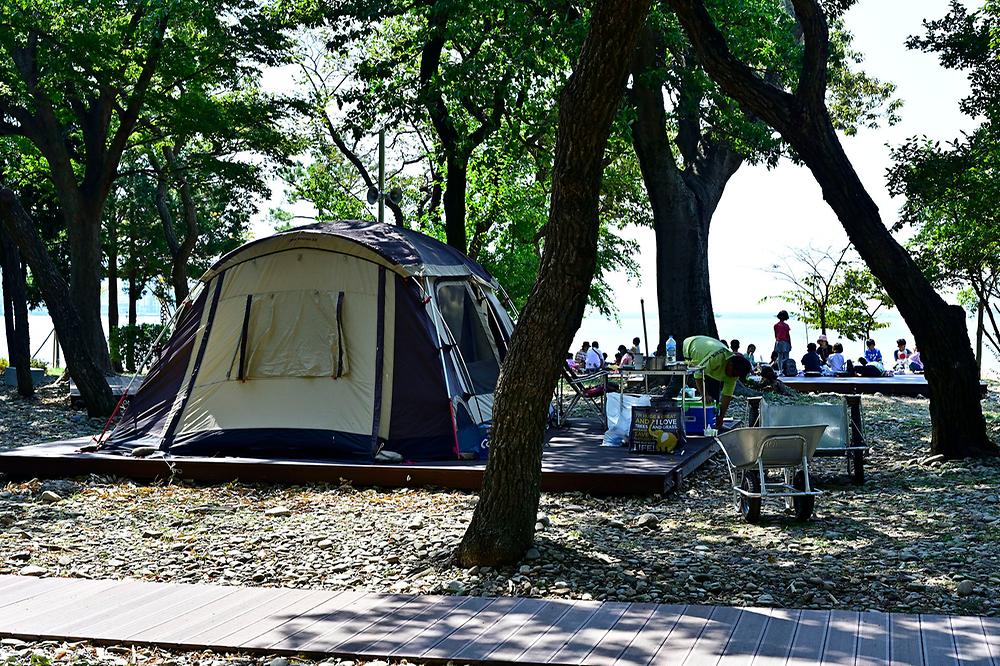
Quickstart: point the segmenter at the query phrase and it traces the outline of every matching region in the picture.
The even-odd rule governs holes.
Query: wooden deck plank
[[[857,651],[857,640],[860,618],[860,612],[835,610],[831,614],[824,643],[822,664],[831,666],[854,663]]]
[[[280,596],[280,591],[275,588],[237,588],[233,593],[200,607],[197,612],[173,619],[161,626],[152,627],[131,636],[136,641],[153,640],[164,643],[180,645],[190,644],[191,636],[200,630],[209,628],[225,622],[248,608],[252,608],[261,603],[272,603]]]
[[[920,634],[925,663],[937,666],[958,666],[958,659],[954,637],[949,618],[946,616],[930,614],[921,614],[919,618]]]
[[[550,628],[557,625],[574,607],[573,602],[566,600],[548,600],[540,611],[533,616],[530,621],[518,628],[516,632],[509,636],[488,655],[491,661],[506,661],[514,663],[528,661],[522,657],[546,632]]]
[[[207,604],[233,593],[235,588],[214,587],[206,586],[193,586],[189,593],[176,598],[170,597],[155,600],[115,627],[110,629],[109,633],[116,637],[127,639],[134,635],[165,623],[175,618],[182,617],[197,610]]]
[[[37,579],[30,577],[21,577],[16,584],[7,586],[4,590],[0,590],[0,610],[4,607],[32,597],[38,596],[66,584],[66,579],[58,578],[47,578]]]
[[[685,610],[683,617],[679,618],[667,639],[663,643],[650,662],[652,664],[682,664],[690,653],[693,646],[707,626],[714,608],[709,606],[688,606]]]
[[[649,603],[633,603],[629,607],[615,623],[600,641],[583,660],[584,663],[594,663],[607,664],[614,663],[626,650],[637,634],[641,632],[656,609],[656,605]]]
[[[959,663],[965,666],[994,666],[992,661],[981,619],[977,617],[957,616],[949,619],[956,646],[956,652]]]
[[[894,614],[890,615],[889,621],[890,625],[890,662],[893,666],[897,665],[904,666],[924,666],[922,646],[920,642],[921,636],[918,616],[909,614]],[[926,666],[937,666],[931,663]]]
[[[64,608],[75,603],[81,598],[85,598],[100,594],[107,589],[120,585],[120,580],[91,581],[83,579],[62,579],[62,584],[56,585],[41,595],[30,597],[0,609],[0,622],[3,626],[25,630],[27,621],[40,617],[44,619],[51,616],[47,614]]]
[[[396,657],[417,658],[451,634],[472,617],[497,600],[484,597],[468,597],[466,601],[446,615],[437,619],[428,625],[414,636],[392,650],[389,656]]]
[[[750,662],[757,652],[770,617],[769,609],[763,608],[744,608],[734,629],[733,633],[724,649],[722,657],[719,661],[719,665],[736,666],[744,666]]]
[[[79,595],[65,594],[63,605],[46,609],[37,615],[20,618],[11,626],[12,630],[22,629],[28,623],[33,625],[44,624],[47,631],[58,634],[67,634],[73,630],[71,625],[79,623],[84,618],[104,617],[110,610],[108,599],[122,599],[141,598],[147,603],[152,597],[147,596],[149,592],[156,590],[158,584],[127,580],[116,580],[114,585],[100,589],[87,585],[90,589],[90,593]],[[87,633],[92,632],[85,622],[83,626]]]
[[[801,610],[787,659],[787,663],[791,664],[800,663],[816,663],[821,659],[830,615],[830,611],[810,610]]]
[[[326,598],[309,610],[296,614],[286,613],[286,620],[242,643],[243,648],[274,649],[279,645],[291,645],[293,649],[298,644],[307,642],[316,636],[324,623],[336,622],[342,610],[356,606],[359,612],[375,602],[373,597],[358,591],[345,591],[341,592],[326,592]]]
[[[462,653],[470,644],[475,642],[484,632],[488,631],[506,615],[515,612],[520,605],[530,600],[514,597],[500,597],[494,602],[466,620],[461,626],[460,631],[454,632],[429,649],[421,657],[427,659],[446,658],[450,655],[456,655]]]
[[[743,610],[739,608],[722,606],[714,608],[703,630],[695,641],[684,663],[685,665],[700,666],[704,664],[717,664],[723,653],[727,644],[735,629]]]
[[[386,636],[380,625],[401,608],[414,599],[415,595],[371,595],[376,597],[374,605],[367,605],[357,602],[344,610],[343,617],[334,622],[323,622],[316,632],[316,636],[310,641],[303,643],[295,641],[295,649],[307,652],[342,653],[351,653],[371,641]],[[286,644],[278,644],[279,650]]]
[[[95,609],[89,614],[81,613],[64,624],[58,624],[52,627],[52,633],[73,638],[103,638],[107,635],[114,635],[125,619],[134,619],[136,615],[143,613],[146,608],[154,603],[174,603],[190,595],[191,591],[182,586],[165,583],[150,583],[146,592],[135,594],[128,599],[110,606]]]
[[[590,616],[587,620],[546,663],[579,663],[600,643],[611,628],[626,611],[631,604],[624,602],[609,602],[602,605],[599,610]]]
[[[597,601],[587,601],[579,600],[570,602],[570,607],[566,613],[544,631],[518,658],[517,662],[536,663],[548,663],[551,659],[590,619],[593,615],[600,611],[602,604]]]
[[[785,666],[799,617],[799,611],[794,609],[788,609],[768,608],[768,616],[761,640],[756,652],[751,662],[752,666]]]
[[[388,625],[384,636],[359,649],[359,651],[368,654],[388,654],[398,646],[403,645],[474,598],[457,596],[423,596],[416,598],[403,609],[396,613]]]
[[[641,631],[636,633],[626,648],[615,662],[616,666],[646,665],[651,663],[660,647],[670,634],[683,615],[687,607],[683,605],[657,605]]]
[[[889,615],[881,612],[867,611],[860,613],[859,619],[858,642],[855,661],[856,666],[882,666],[890,660],[890,648]]]
[[[249,605],[240,612],[201,627],[191,633],[190,639],[206,645],[214,645],[226,636],[230,635],[237,631],[278,615],[310,594],[310,591],[287,588],[268,588],[274,590],[278,593],[269,600],[263,600],[255,605]]]
[[[465,646],[454,654],[454,658],[460,662],[466,660],[491,661],[490,655],[522,628],[526,624],[536,621],[535,617],[552,602],[540,599],[525,599],[513,609],[491,625]],[[521,651],[528,645],[521,645]]]
[[[290,603],[256,618],[247,618],[246,623],[239,626],[231,627],[229,633],[218,637],[215,641],[217,645],[229,645],[239,647],[248,647],[247,643],[252,640],[276,629],[292,619],[313,611],[316,607],[341,593],[332,592],[328,590],[301,590],[299,595],[293,595]]]
[[[1000,666],[1000,620],[994,618],[982,617],[981,621],[986,639],[986,643],[994,663]]]

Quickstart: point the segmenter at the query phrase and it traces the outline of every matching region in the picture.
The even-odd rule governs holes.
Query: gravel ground
[[[580,494],[543,494],[536,546],[519,566],[501,569],[453,567],[448,559],[469,520],[476,497],[471,493],[427,490],[381,490],[326,486],[141,484],[103,477],[0,485],[0,573],[68,576],[419,593],[493,595],[972,614],[1000,616],[1000,460],[939,463],[928,459],[929,423],[926,400],[875,396],[864,398],[865,430],[873,447],[865,486],[848,485],[843,461],[820,460],[814,472],[826,494],[819,499],[814,521],[798,524],[776,503],[764,506],[765,522],[756,526],[744,524],[732,506],[724,464],[713,460],[691,477],[681,494],[665,498],[595,498]],[[47,398],[28,410],[7,392],[0,397],[0,434],[17,433],[20,445],[94,431],[94,426]],[[1000,436],[1000,397],[994,389],[985,404],[993,436]],[[142,663],[214,664],[218,657],[172,656],[171,661]]]

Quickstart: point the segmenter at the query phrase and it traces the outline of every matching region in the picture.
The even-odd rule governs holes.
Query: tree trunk
[[[114,408],[114,402],[105,374],[105,368],[94,360],[100,358],[100,353],[93,350],[94,336],[88,335],[69,287],[49,256],[32,220],[21,204],[14,192],[3,186],[0,190],[0,220],[9,236],[16,242],[22,255],[32,271],[33,278],[39,285],[54,325],[56,333],[65,355],[69,372],[77,386],[91,416],[108,416]],[[107,359],[107,350],[102,337],[103,356]]]
[[[977,304],[977,320],[976,343],[976,350],[975,352],[977,366],[981,374],[982,366],[983,336],[985,326],[984,325],[984,313],[985,307],[984,302],[980,299]]]
[[[135,348],[137,317],[137,303],[139,299],[139,292],[136,275],[134,269],[129,273],[128,280],[128,334],[126,338],[126,367],[129,373],[136,373],[136,359]]]
[[[94,211],[79,209],[67,225],[67,235],[70,258],[70,288],[81,326],[77,334],[88,338],[88,345],[91,350],[93,363],[105,373],[111,372],[111,363],[102,321],[101,294],[101,280],[102,252],[100,235],[101,227],[101,209]]]
[[[457,249],[463,253],[467,252],[467,238],[465,225],[467,180],[468,172],[468,161],[463,157],[449,153],[447,160],[447,170],[445,188],[443,195],[443,203],[447,244]]]
[[[655,33],[648,27],[643,31],[633,64],[633,86],[630,97],[637,115],[632,125],[632,140],[652,209],[656,248],[656,276],[659,324],[659,342],[673,336],[680,343],[692,334],[718,337],[709,279],[708,246],[711,221],[728,181],[741,165],[744,159],[724,143],[700,138],[701,154],[696,158],[697,164],[679,168],[668,131],[661,82],[654,72],[659,62]],[[688,121],[696,126],[700,121],[696,104]]]
[[[117,337],[118,342],[115,349],[110,350],[112,367],[113,371],[118,373],[122,372],[121,344],[120,333],[116,331],[119,327],[119,319],[118,304],[119,298],[118,265],[118,218],[113,218],[109,220],[108,233],[108,248],[107,252],[108,264],[107,268],[108,286],[108,317],[109,337]]]
[[[10,365],[16,367],[17,387],[18,393],[23,397],[31,397],[34,393],[30,362],[31,358],[25,272],[17,246],[1,227],[0,229],[0,271],[2,271],[2,286],[4,298],[4,315]]]
[[[806,39],[806,49],[797,91],[792,95],[767,83],[731,54],[723,36],[716,27],[701,0],[669,0],[707,72],[728,94],[778,131],[808,166],[858,252],[898,308],[921,349],[930,391],[930,410],[932,422],[931,451],[948,459],[1000,453],[988,436],[980,400],[978,371],[965,322],[965,313],[960,307],[947,304],[934,290],[905,248],[899,245],[881,219],[878,208],[865,189],[838,139],[825,104],[826,61],[829,39],[823,11],[815,0],[792,0]]]
[[[593,11],[590,30],[569,80],[561,96],[551,203],[546,240],[537,280],[516,327],[497,387],[491,437],[491,450],[479,502],[455,557],[463,566],[482,565],[494,566],[515,563],[532,543],[537,512],[546,412],[568,348],[580,324],[596,266],[598,231],[598,204],[603,168],[603,154],[625,82],[629,59],[649,6],[648,0],[604,0]]]

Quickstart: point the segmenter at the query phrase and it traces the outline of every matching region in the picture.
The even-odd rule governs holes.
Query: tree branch
[[[822,7],[814,0],[791,0],[798,21],[803,32],[805,50],[803,64],[799,77],[796,93],[806,107],[812,109],[825,108],[825,102],[829,40],[829,31]]]

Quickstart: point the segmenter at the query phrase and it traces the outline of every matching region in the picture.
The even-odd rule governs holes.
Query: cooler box
[[[704,407],[700,399],[684,399],[683,403],[684,409],[684,414],[685,432],[689,434],[702,435],[706,426],[710,428],[714,427],[716,412],[716,405],[710,402],[707,407]]]

